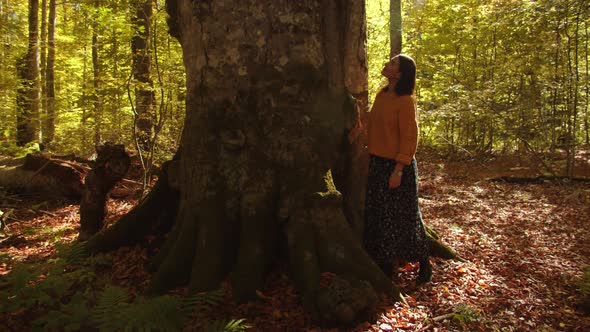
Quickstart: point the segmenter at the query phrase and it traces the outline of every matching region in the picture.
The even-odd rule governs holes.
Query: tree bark
[[[47,0],[42,0],[41,2],[40,45],[40,115],[40,125],[41,131],[40,138],[40,142],[44,144],[45,142],[46,105],[46,72],[47,50]]]
[[[28,18],[29,26],[29,40],[27,53],[22,58],[18,60],[17,66],[18,76],[21,81],[17,93],[17,145],[23,146],[30,142],[38,141],[39,127],[39,91],[38,30],[39,26],[38,17],[39,4],[38,0],[29,0],[29,14]]]
[[[55,92],[55,40],[56,14],[56,0],[49,0],[48,31],[48,45],[47,54],[46,73],[45,77],[46,81],[46,112],[45,119],[44,142],[49,145],[53,142],[55,135],[55,121],[56,117]]]
[[[390,0],[390,57],[400,54],[402,49],[402,19],[401,4],[401,0]]]
[[[130,166],[130,158],[123,145],[116,145],[107,143],[96,147],[98,156],[93,169],[86,175],[84,189],[80,206],[80,228],[79,239],[83,241],[88,239],[102,229],[104,224],[104,219],[107,213],[107,207],[106,203],[108,195],[113,187],[127,172]]]
[[[589,52],[590,46],[588,40],[589,40],[588,25],[588,21],[584,21],[585,35],[585,80],[585,108],[584,117],[585,137],[585,141],[586,145],[590,145],[590,130],[589,121],[590,115],[589,111],[590,97],[590,81],[589,58]]]
[[[138,143],[143,152],[149,152],[152,143],[154,107],[154,98],[153,83],[150,77],[150,73],[151,61],[148,42],[150,35],[150,22],[152,14],[152,0],[134,0],[132,6],[134,11],[132,22],[135,32],[131,42],[133,57],[133,73],[136,84],[135,94],[136,96],[136,104],[135,108],[136,116],[135,124]]]
[[[350,323],[375,307],[378,292],[384,292],[399,300],[401,294],[363,249],[357,232],[362,232],[362,203],[366,173],[366,151],[362,145],[364,129],[360,113],[366,106],[366,62],[363,0],[330,0],[301,2],[285,0],[246,1],[238,2],[176,0],[167,2],[170,31],[181,42],[187,74],[187,111],[178,161],[170,162],[147,202],[107,230],[90,239],[88,249],[93,252],[126,242],[126,236],[138,231],[131,220],[153,208],[153,196],[178,191],[178,202],[152,214],[145,224],[144,231],[166,215],[175,221],[165,243],[149,266],[155,271],[149,292],[160,292],[186,283],[193,292],[215,289],[229,275],[234,296],[241,300],[253,299],[262,287],[265,275],[275,263],[286,261],[305,307],[323,321]],[[328,287],[320,287],[320,277],[325,271],[337,275]],[[351,96],[357,96],[361,108]]]
[[[93,113],[95,122],[94,125],[94,141],[95,145],[99,145],[101,143],[102,117],[102,104],[100,98],[101,73],[98,50],[98,18],[95,17],[92,23],[92,52],[93,78]],[[94,9],[99,10],[99,0],[94,0]]]

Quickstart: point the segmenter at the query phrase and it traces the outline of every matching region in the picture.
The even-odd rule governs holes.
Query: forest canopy
[[[402,2],[403,18],[403,51],[416,59],[419,73],[417,93],[421,124],[421,145],[434,147],[446,153],[484,154],[498,152],[565,149],[573,155],[578,144],[589,144],[589,109],[588,39],[589,5],[585,0],[503,0],[485,1],[407,0]],[[132,38],[145,30],[134,25],[133,1],[67,1],[56,4],[55,37],[55,136],[49,147],[56,152],[90,155],[99,141],[116,141],[134,149],[133,128],[137,91],[144,83],[134,77]],[[156,1],[149,22],[150,30],[145,51],[151,55],[151,86],[154,96],[151,121],[158,133],[155,149],[156,159],[165,160],[176,150],[184,116],[184,71],[179,43],[169,35],[163,1]],[[17,92],[19,84],[16,65],[27,49],[28,1],[3,1],[0,10],[0,78],[0,148],[3,154],[17,154]],[[379,73],[382,65],[389,55],[389,1],[367,1],[367,21],[370,101],[383,82]],[[39,20],[39,47],[41,90],[39,121],[43,124],[48,119],[45,74],[47,63],[47,1],[41,1]],[[44,141],[42,129],[39,141]]]

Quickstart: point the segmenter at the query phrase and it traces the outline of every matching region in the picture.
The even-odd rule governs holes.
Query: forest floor
[[[438,232],[444,242],[452,246],[465,261],[433,259],[433,281],[419,287],[413,283],[418,267],[410,263],[399,270],[402,290],[407,294],[407,305],[396,304],[383,297],[372,320],[345,328],[329,328],[318,326],[302,308],[298,294],[282,267],[277,268],[268,278],[264,289],[260,290],[258,301],[238,305],[229,298],[210,315],[217,317],[244,318],[253,331],[571,331],[590,331],[590,316],[579,308],[581,297],[579,289],[584,269],[590,265],[590,182],[559,183],[553,180],[519,184],[488,180],[498,176],[534,176],[538,170],[520,165],[535,164],[530,160],[511,158],[482,161],[447,161],[434,157],[423,156],[420,161],[420,202],[424,220]],[[5,194],[0,194],[0,207],[2,211],[12,210],[7,226],[0,234],[0,282],[19,263],[43,265],[57,255],[55,243],[75,242],[79,218],[77,202]],[[109,283],[128,289],[132,295],[144,289],[151,276],[143,270],[148,258],[147,250],[131,246],[109,253],[112,263],[96,272],[103,285]],[[0,331],[24,331],[32,329],[32,322],[52,307],[31,305],[0,314]],[[112,221],[130,209],[136,200],[110,200],[108,220]],[[582,156],[578,174],[590,178],[590,157]],[[7,295],[7,290],[0,287],[0,301],[17,301]],[[192,331],[202,324],[194,321],[186,330]],[[99,286],[91,288],[97,293]]]

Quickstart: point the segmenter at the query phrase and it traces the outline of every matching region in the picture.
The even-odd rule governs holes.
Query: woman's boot
[[[431,281],[432,275],[432,268],[430,262],[428,258],[419,261],[419,273],[417,279],[416,278],[417,283],[422,284]]]

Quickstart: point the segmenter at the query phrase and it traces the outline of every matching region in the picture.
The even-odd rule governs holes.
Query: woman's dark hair
[[[403,54],[398,54],[399,64],[399,68],[401,75],[395,87],[396,94],[400,96],[405,95],[413,95],[415,87],[416,77],[416,66],[415,62],[412,58],[407,55]]]

